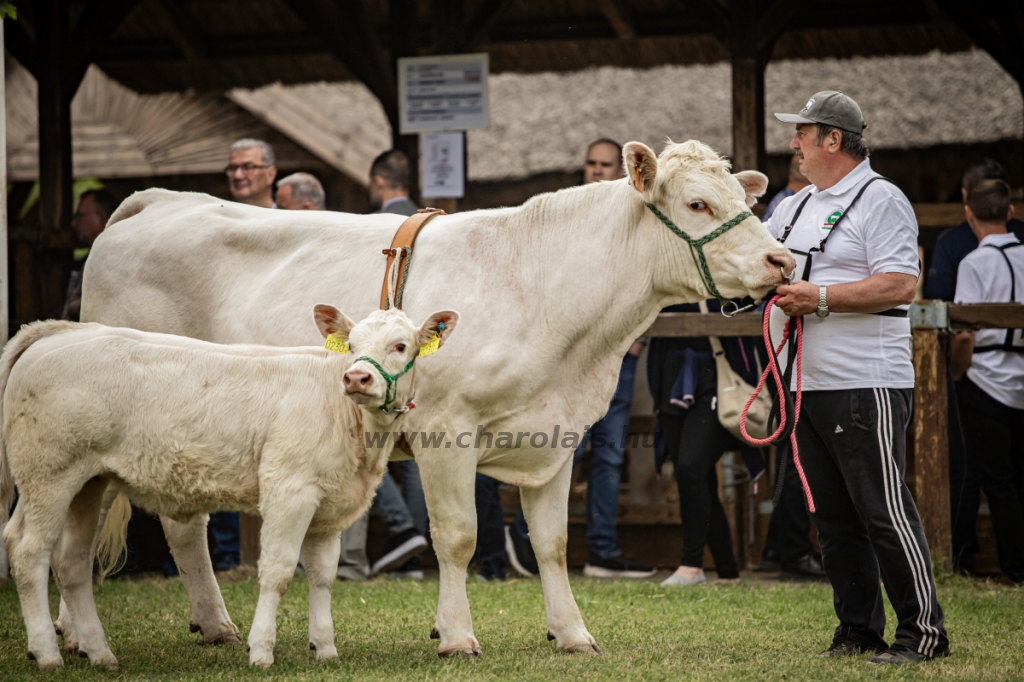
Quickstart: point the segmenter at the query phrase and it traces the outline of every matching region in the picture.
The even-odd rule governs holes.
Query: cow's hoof
[[[190,633],[200,632],[201,628],[199,624],[193,621],[189,622],[189,629]]]
[[[78,652],[78,657],[81,658],[88,658],[89,656],[87,652],[80,650]]]
[[[61,650],[66,653],[73,653],[79,650],[78,642],[76,640],[68,638],[63,641],[61,646]]]
[[[258,646],[250,649],[250,664],[256,667],[263,668],[267,668],[271,667],[274,661],[273,651],[268,648]]]
[[[119,666],[118,662],[110,650],[109,649],[96,655],[89,657],[91,665],[96,666],[102,666],[111,671],[115,671],[118,670]]]
[[[584,642],[582,643],[566,646],[560,650],[566,653],[594,655],[598,655],[602,653],[597,644],[595,643]]]
[[[431,631],[429,637],[431,639],[440,639],[440,634],[437,628],[435,626]]]
[[[324,646],[314,650],[316,651],[315,661],[335,661],[339,660],[339,656],[337,650],[334,646]]]
[[[549,630],[547,633],[547,641],[554,641],[556,638]]]
[[[474,659],[480,656],[481,652],[477,649],[454,649],[450,650],[437,652],[440,658],[452,658],[457,657],[463,659]]]
[[[55,622],[54,625],[55,632],[58,636],[62,636],[63,634],[63,630],[61,626],[60,626],[58,622]]]
[[[46,671],[59,669],[64,667],[64,662],[61,657],[51,658],[38,658],[30,653],[29,656],[30,660],[36,660],[39,671]]]
[[[207,645],[241,644],[242,640],[237,630],[229,630],[220,633],[212,637],[204,637],[203,645]]]

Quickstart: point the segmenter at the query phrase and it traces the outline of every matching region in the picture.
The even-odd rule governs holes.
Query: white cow
[[[406,425],[412,431],[446,435],[431,446],[418,439],[412,446],[421,473],[440,570],[440,593],[435,625],[442,655],[479,653],[465,588],[466,569],[475,545],[474,481],[477,470],[520,488],[543,583],[548,632],[562,651],[597,651],[571,592],[566,569],[567,505],[574,442],[565,438],[539,446],[530,434],[580,433],[601,418],[614,391],[623,355],[665,306],[709,297],[689,246],[653,213],[650,203],[693,238],[703,237],[746,211],[765,190],[768,178],[755,171],[730,174],[728,163],[699,141],[669,144],[659,159],[649,147],[632,141],[623,148],[627,178],[538,195],[520,207],[467,212],[433,219],[419,234],[409,270],[403,305],[412,315],[423,315],[443,300],[458,306],[466,321],[446,355],[422,370],[430,379]],[[345,308],[361,316],[378,307],[385,260],[380,254],[404,218],[258,209],[202,195],[150,190],[132,196],[117,210],[93,249],[85,270],[82,319],[215,341],[297,345],[313,340],[296,322],[296,312],[321,299],[342,300]],[[704,247],[711,275],[722,295],[760,297],[783,281],[780,269],[793,270],[793,258],[752,215]],[[170,543],[194,548],[192,566],[204,566],[203,572],[182,575],[197,624],[207,640],[230,639],[233,628],[205,556],[205,524],[182,525],[162,518]],[[498,438],[502,431],[513,435],[515,443]]]
[[[309,640],[317,659],[337,659],[329,598],[340,552],[339,534],[368,509],[386,467],[394,440],[373,447],[368,439],[377,431],[402,428],[414,382],[415,360],[426,342],[435,350],[452,334],[459,316],[450,310],[434,313],[417,329],[401,311],[376,312],[357,326],[333,306],[317,305],[313,315],[319,330],[343,351],[346,340],[360,357],[323,349],[214,344],[198,340],[100,325],[53,321],[28,324],[8,345],[0,359],[5,451],[0,448],[0,522],[6,519],[16,482],[21,498],[3,536],[12,564],[27,630],[29,655],[44,670],[63,666],[48,608],[47,583],[51,565],[83,653],[94,664],[117,668],[95,609],[92,592],[92,545],[105,489],[110,485],[141,507],[183,521],[224,508],[261,515],[260,595],[248,641],[251,663],[265,668],[273,663],[277,606],[290,581],[302,548],[310,593]],[[126,501],[111,509],[101,535],[100,565],[110,565],[122,552],[130,510]]]

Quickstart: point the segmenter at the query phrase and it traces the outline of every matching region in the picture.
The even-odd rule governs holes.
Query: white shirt
[[[911,389],[914,385],[911,330],[908,319],[860,313],[831,313],[826,319],[811,315],[804,317],[803,390],[833,390],[882,387]],[[896,186],[884,180],[877,180],[870,185],[827,242],[824,253],[814,252],[809,280],[816,285],[829,285],[859,281],[879,273],[900,273],[918,277],[920,268],[918,253],[918,226],[911,204]],[[866,181],[877,176],[866,159],[835,185],[823,191],[811,185],[783,201],[765,224],[774,237],[780,238],[805,198],[809,198],[784,245],[792,250],[807,252],[829,234],[839,215],[847,209]]]
[[[997,234],[984,237],[976,250],[967,255],[961,262],[958,270],[956,291],[954,299],[956,303],[990,303],[1011,301],[1011,277],[1006,261],[995,248],[988,248],[989,245],[996,246],[1020,242],[1014,234]],[[966,376],[998,402],[1015,409],[1024,409],[1024,353],[1000,351],[990,351],[974,354]],[[1016,302],[1024,302],[1024,246],[1011,247],[1004,252],[1013,267],[1016,280]],[[1006,337],[1006,329],[983,329],[975,332],[975,347],[1004,344]],[[1015,345],[1024,345],[1021,330],[1016,330],[1013,339]]]

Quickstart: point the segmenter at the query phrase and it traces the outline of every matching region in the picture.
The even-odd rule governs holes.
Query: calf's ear
[[[649,147],[642,143],[633,141],[626,144],[623,148],[623,160],[629,181],[637,191],[644,193],[653,190],[657,176],[658,164],[656,155]]]
[[[417,332],[417,342],[421,346],[427,343],[430,339],[432,335],[436,335],[439,340],[438,347],[444,344],[455,328],[459,319],[459,315],[456,311],[447,310],[436,312],[429,316]]]
[[[756,202],[757,198],[764,194],[768,185],[768,177],[764,174],[757,171],[742,171],[733,175],[740,183],[744,190],[746,195],[746,204],[751,208]]]
[[[313,317],[318,329],[325,339],[332,334],[339,338],[346,340],[355,323],[337,308],[327,304],[318,304],[314,306]]]

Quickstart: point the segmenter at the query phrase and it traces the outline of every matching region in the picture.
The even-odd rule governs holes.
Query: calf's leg
[[[77,637],[80,655],[87,656],[93,665],[102,665],[111,670],[116,670],[119,664],[109,648],[97,613],[93,594],[92,573],[93,549],[104,492],[108,483],[105,478],[94,478],[86,483],[73,500],[53,555],[52,567],[55,578]]]
[[[316,494],[308,491],[290,491],[270,499],[261,500],[261,513],[263,517],[259,566],[260,593],[248,639],[250,664],[263,668],[271,667],[274,660],[273,651],[276,641],[276,613],[281,598],[287,590],[296,568],[303,539],[316,508]]]
[[[304,565],[309,588],[309,638],[310,648],[314,650],[317,660],[338,660],[338,654],[335,644],[335,637],[331,612],[331,593],[336,575],[340,549],[340,531],[332,531],[324,533],[307,533],[303,546]]]
[[[439,655],[443,657],[458,655],[465,657],[480,655],[480,646],[473,633],[472,619],[466,591],[467,567],[474,552],[476,541],[475,486],[476,460],[475,453],[452,455],[446,450],[441,452],[439,458],[427,457],[419,458],[421,476],[430,519],[432,542],[438,557],[440,570],[440,591],[434,636],[440,638]]]
[[[559,651],[599,653],[595,640],[586,629],[569,584],[566,561],[568,496],[571,478],[572,458],[568,458],[562,469],[546,485],[536,488],[521,488],[522,505],[529,525],[531,542],[537,558],[543,589],[549,636],[555,638]]]
[[[191,618],[190,627],[192,631],[201,631],[204,644],[240,644],[242,640],[238,629],[230,618],[214,575],[207,542],[206,533],[208,514],[195,515],[183,524],[164,516],[159,517],[170,549],[177,565],[190,606]]]

